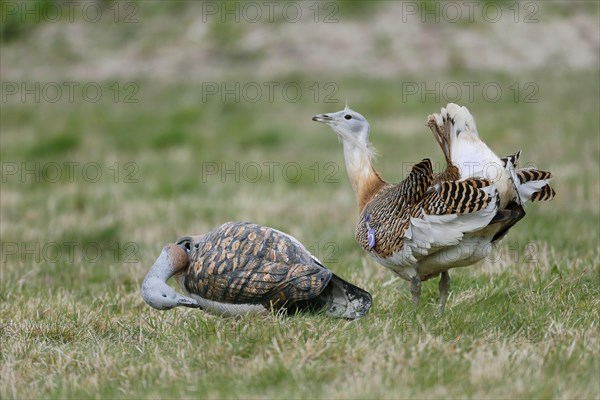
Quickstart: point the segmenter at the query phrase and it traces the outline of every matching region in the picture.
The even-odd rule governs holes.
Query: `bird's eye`
[[[190,237],[184,237],[180,239],[175,243],[179,246],[182,246],[185,251],[188,252],[191,250],[191,243],[192,241]]]
[[[162,297],[165,298],[168,296],[166,294],[162,294]]]
[[[352,116],[348,114],[347,114],[343,117],[347,120],[353,119],[352,118]]]

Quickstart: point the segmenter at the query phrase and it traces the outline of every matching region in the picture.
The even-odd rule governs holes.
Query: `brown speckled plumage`
[[[318,312],[330,317],[353,319],[359,318],[367,314],[372,304],[372,297],[368,292],[344,280],[325,267],[307,251],[301,243],[291,236],[275,229],[246,222],[228,222],[203,235],[185,236],[165,246],[144,279],[141,292],[144,301],[153,308],[165,310],[181,306],[200,309],[217,315],[228,316],[265,312],[270,309],[285,313],[306,312]],[[173,275],[185,295],[178,293],[166,283]]]
[[[288,236],[271,228],[242,222],[229,222],[206,234],[200,243],[196,243],[190,254],[191,261],[185,280],[185,286],[189,291],[204,298],[219,302],[260,304],[266,307],[276,307],[312,298],[321,293],[331,278],[331,272],[318,263],[306,250]]]
[[[466,214],[478,211],[484,208],[489,204],[491,198],[486,192],[479,190],[492,184],[486,179],[470,179],[463,181],[441,182],[432,186],[433,178],[432,165],[428,158],[413,166],[408,178],[395,185],[388,184],[373,197],[360,213],[360,217],[355,229],[355,237],[360,246],[367,251],[373,252],[378,256],[384,258],[390,257],[393,253],[402,250],[404,243],[404,233],[408,229],[411,217],[416,218],[421,218],[425,215]],[[366,219],[369,215],[369,225],[374,231],[376,240],[373,248],[369,248],[368,231]]]
[[[395,185],[384,182],[373,167],[369,123],[364,116],[347,107],[339,112],[314,115],[313,121],[328,124],[342,141],[347,172],[359,204],[359,218],[355,230],[355,237],[360,246],[380,263],[411,283],[413,302],[418,303],[422,281],[440,275],[440,311],[444,310],[449,288],[449,269],[470,265],[482,259],[488,254],[491,243],[502,238],[510,228],[525,215],[523,204],[529,200],[536,201],[550,199],[555,193],[548,185],[550,174],[535,170],[515,170],[520,152],[501,160],[479,137],[474,119],[466,108],[450,103],[439,114],[429,115],[427,123],[444,154],[447,166],[445,171],[433,175],[430,161],[426,159],[415,165],[407,178]]]

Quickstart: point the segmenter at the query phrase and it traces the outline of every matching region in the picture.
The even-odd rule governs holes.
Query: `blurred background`
[[[598,8],[596,2],[480,2],[471,4],[434,2],[294,2],[288,3],[234,2],[98,2],[6,1],[2,3],[2,174],[2,239],[8,241],[45,243],[57,241],[61,245],[76,238],[99,243],[104,253],[112,247],[135,241],[137,258],[148,262],[164,243],[187,233],[199,233],[228,220],[244,219],[277,226],[308,241],[341,243],[345,250],[356,251],[351,233],[356,215],[355,201],[345,173],[342,151],[332,131],[311,121],[311,115],[343,109],[345,101],[371,121],[371,140],[380,153],[377,166],[388,181],[399,181],[414,163],[428,156],[442,163],[441,153],[425,125],[426,117],[451,101],[467,106],[476,118],[482,137],[501,155],[523,149],[523,160],[553,171],[559,196],[553,204],[530,208],[549,217],[564,215],[561,205],[569,207],[570,223],[598,212]],[[118,262],[107,266],[119,277],[124,269]],[[43,272],[56,268],[71,272],[71,265],[42,267]],[[133,277],[138,278],[145,266],[133,264]],[[547,241],[559,232],[539,230]]]
[[[571,269],[597,283],[600,188],[599,175],[599,7],[596,1],[559,2],[509,1],[444,2],[426,1],[221,2],[161,1],[4,1],[0,2],[1,17],[0,66],[1,82],[0,157],[2,165],[0,225],[2,260],[0,292],[4,321],[17,320],[14,308],[26,303],[30,313],[43,303],[118,310],[135,305],[136,313],[151,313],[139,298],[138,285],[163,245],[184,235],[203,233],[229,220],[246,220],[278,228],[297,237],[332,270],[384,296],[388,291],[394,302],[408,302],[408,294],[384,285],[393,275],[367,258],[353,240],[358,207],[346,175],[341,146],[331,129],[311,121],[313,114],[342,110],[346,102],[371,122],[371,141],[380,153],[375,166],[388,182],[401,181],[413,163],[430,156],[439,170],[444,168],[441,152],[425,124],[427,116],[452,101],[467,106],[475,117],[481,137],[501,156],[523,150],[520,163],[553,171],[557,197],[552,203],[530,205],[527,215],[497,250],[499,257],[461,275],[467,285],[495,274],[516,274],[526,280],[534,274]],[[4,395],[84,393],[47,388],[41,380],[32,392],[4,388]],[[11,369],[24,377],[37,375],[13,362]],[[433,305],[436,299],[434,283],[427,289]],[[534,268],[527,264],[528,256],[540,262]]]

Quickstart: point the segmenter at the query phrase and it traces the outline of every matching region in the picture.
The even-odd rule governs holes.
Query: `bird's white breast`
[[[393,253],[389,258],[382,258],[371,252],[369,254],[380,264],[391,270],[403,279],[410,281],[414,276],[418,276],[422,279],[429,276],[434,276],[453,268],[468,266],[481,260],[488,256],[492,248],[491,237],[467,234],[463,238],[457,245],[442,248],[438,251],[428,255],[419,260],[410,260],[407,251],[401,251]]]

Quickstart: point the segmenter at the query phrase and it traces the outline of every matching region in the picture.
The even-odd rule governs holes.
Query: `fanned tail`
[[[426,193],[437,192],[431,198],[425,198],[424,203],[429,209],[424,207],[425,213],[431,213],[428,218],[438,220],[451,214],[465,212],[460,218],[466,219],[473,218],[485,210],[490,211],[486,214],[490,225],[485,231],[493,234],[492,242],[499,240],[506,235],[509,229],[525,216],[524,204],[528,201],[548,201],[555,197],[556,193],[549,185],[552,173],[535,169],[516,169],[521,155],[520,151],[500,159],[479,138],[474,118],[467,108],[450,102],[439,114],[428,115],[427,123],[440,147],[448,164],[447,171],[434,175],[432,188]],[[458,181],[462,177],[483,177],[490,178],[494,184],[484,179],[470,181],[471,186],[484,185],[477,190],[485,191],[488,198],[483,199],[468,191],[462,183],[470,180]],[[492,164],[496,166],[502,171],[496,178],[490,176],[484,168],[472,171],[471,166],[478,165],[483,167]],[[461,171],[457,168],[469,168]],[[452,168],[456,168],[456,176]]]
[[[549,183],[552,178],[551,172],[534,169],[520,169],[516,171],[518,180],[517,186],[520,199],[524,203],[528,201],[534,202],[539,201],[550,201],[555,197],[556,193]]]
[[[518,165],[518,160],[521,154],[521,150],[519,150],[519,151],[511,155],[501,158],[504,167],[506,167],[509,161],[516,169]]]
[[[448,164],[447,171],[434,175],[433,183],[437,184],[442,182],[460,179],[459,169],[453,164],[452,153],[452,147],[457,141],[457,137],[464,132],[478,136],[474,119],[468,110],[450,102],[446,107],[441,109],[441,114],[429,115],[427,123],[440,147]],[[501,159],[502,165],[507,171],[514,189],[514,199],[510,199],[520,206],[528,201],[551,201],[556,195],[554,190],[549,184],[552,177],[550,172],[527,168],[523,169],[517,169],[519,158],[521,154],[520,150]]]
[[[551,188],[548,184],[544,186],[537,192],[533,193],[530,199],[530,201],[534,202],[539,201],[549,201],[553,199],[555,197],[556,193],[553,188]]]

